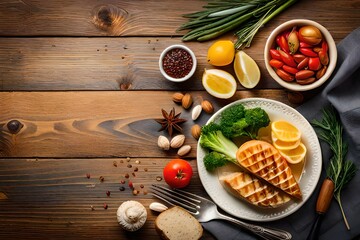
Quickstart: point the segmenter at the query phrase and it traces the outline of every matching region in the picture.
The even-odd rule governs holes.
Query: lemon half
[[[205,69],[204,72],[202,79],[202,83],[206,91],[213,96],[219,98],[223,99],[227,99],[231,97],[235,94],[236,90],[236,81],[234,77],[229,73],[223,70],[217,69],[211,69],[209,70]]]
[[[234,70],[238,79],[242,86],[246,88],[253,88],[259,83],[260,79],[260,70],[258,66],[254,60],[248,55],[243,51],[238,51],[235,55],[234,66]]]

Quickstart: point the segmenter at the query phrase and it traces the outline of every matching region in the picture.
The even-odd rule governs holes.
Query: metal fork
[[[270,240],[287,239],[291,239],[292,235],[288,232],[283,230],[262,227],[257,225],[246,223],[231,217],[222,214],[218,212],[217,207],[215,203],[207,199],[197,195],[182,190],[176,189],[172,190],[162,186],[153,184],[150,188],[151,188],[151,194],[157,198],[162,200],[171,205],[176,206],[174,205],[180,206],[186,210],[190,213],[200,222],[207,222],[214,219],[219,219],[229,221],[238,225],[243,228],[248,230],[264,239]]]

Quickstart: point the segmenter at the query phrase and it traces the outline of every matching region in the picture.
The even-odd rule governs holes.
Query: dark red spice
[[[125,180],[121,180],[120,182],[121,184],[125,184]]]
[[[111,193],[110,191],[106,191],[106,195],[109,197]]]
[[[113,161],[113,166],[116,167],[117,167],[117,162],[115,161]]]
[[[132,190],[134,188],[133,185],[132,181],[129,181],[128,185]]]
[[[99,177],[100,182],[103,182],[104,181],[104,177],[102,176]]]
[[[141,183],[140,188],[144,188],[144,185],[142,184]]]
[[[134,172],[132,173],[133,177],[136,177],[136,174]]]
[[[103,205],[104,209],[108,209],[108,206],[105,202]]]
[[[129,178],[129,174],[127,172],[125,175],[125,178]]]
[[[132,165],[130,164],[127,165],[128,168],[132,168]]]
[[[174,48],[167,52],[164,57],[162,63],[164,71],[171,77],[176,78],[182,78],[189,74],[191,70],[193,65],[193,61],[191,56],[190,53],[183,49],[179,48]]]
[[[138,171],[138,167],[135,167],[134,170],[136,173]]]
[[[86,176],[89,180],[90,178],[90,173],[87,173]]]

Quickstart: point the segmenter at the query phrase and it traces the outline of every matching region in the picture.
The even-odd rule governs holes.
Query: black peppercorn
[[[20,131],[23,126],[23,124],[17,120],[12,120],[7,123],[7,127],[10,133],[15,134],[16,134]]]

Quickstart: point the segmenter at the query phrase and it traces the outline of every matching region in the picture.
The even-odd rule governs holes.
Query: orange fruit
[[[271,129],[275,137],[276,138],[282,141],[287,142],[295,142],[301,139],[301,133],[295,126],[288,122],[283,120],[278,120],[280,121],[276,121],[272,122],[271,127]]]
[[[287,163],[296,164],[297,164],[303,161],[305,158],[307,150],[304,144],[300,142],[299,146],[294,149],[288,150],[279,150],[280,154],[289,162]]]
[[[233,59],[234,59],[235,51],[234,43],[229,40],[219,40],[221,41],[217,41],[210,46],[208,50],[207,57],[207,59],[208,63],[214,66],[224,66],[229,64],[232,63]]]
[[[204,73],[202,79],[202,83],[206,91],[213,96],[219,98],[226,99],[231,97],[235,94],[236,90],[236,81],[234,77],[229,73],[225,71],[218,69],[214,69],[206,70],[205,68]]]
[[[276,138],[275,134],[272,132],[271,134],[272,142],[275,148],[277,148],[279,150],[289,150],[297,148],[300,144],[301,142],[299,138],[297,141],[291,141],[285,142],[287,141],[281,141],[281,140]]]

